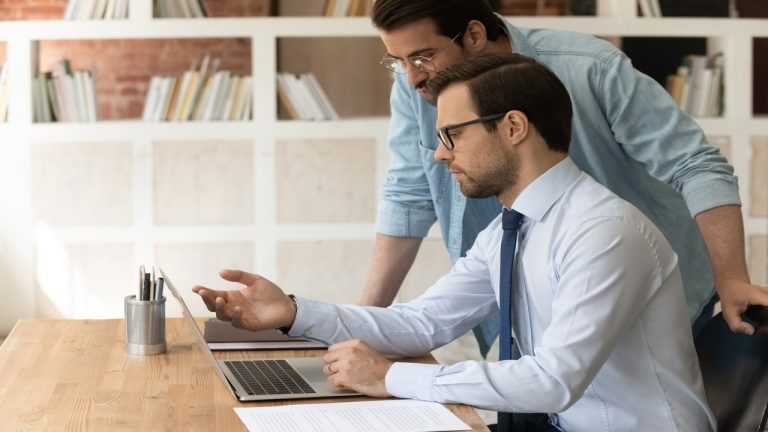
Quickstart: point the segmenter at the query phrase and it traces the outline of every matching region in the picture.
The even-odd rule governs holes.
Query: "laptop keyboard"
[[[229,360],[224,362],[229,370],[243,387],[249,395],[307,394],[316,392],[285,360]]]

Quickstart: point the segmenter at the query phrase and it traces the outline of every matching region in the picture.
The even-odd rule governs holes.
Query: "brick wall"
[[[67,0],[0,0],[0,20],[30,20],[53,19],[60,19],[63,15],[67,4]]]
[[[550,16],[557,15],[566,15],[567,0],[548,0],[544,1],[530,0],[500,0],[498,11],[503,15],[521,15],[525,16],[542,15],[546,15]],[[543,4],[539,10],[539,3]]]
[[[0,0],[0,20],[27,20],[62,19],[68,0]],[[204,0],[211,16],[218,17],[259,16],[268,15],[270,8],[270,0]]]
[[[40,41],[39,71],[49,71],[63,58],[70,59],[73,70],[87,69],[95,71],[96,90],[100,120],[140,118],[151,75],[170,75],[179,76],[195,62],[199,68],[200,61],[206,54],[221,59],[220,70],[227,70],[237,75],[251,75],[250,39],[160,39],[156,40],[126,40]]]

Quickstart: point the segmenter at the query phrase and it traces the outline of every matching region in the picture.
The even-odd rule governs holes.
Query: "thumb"
[[[228,269],[224,269],[219,272],[220,277],[228,281],[240,283],[247,286],[251,285],[262,278],[257,275],[239,270]]]
[[[738,308],[730,308],[727,310],[723,310],[723,315],[730,329],[735,333],[741,333],[749,335],[753,335],[755,330],[750,324],[740,318],[738,311]]]

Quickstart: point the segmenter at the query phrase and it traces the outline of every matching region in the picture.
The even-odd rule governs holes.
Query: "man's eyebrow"
[[[420,49],[413,52],[407,55],[406,58],[422,55],[427,52],[438,49],[436,48],[423,48],[425,49]],[[392,58],[394,58],[402,60],[402,58],[395,56],[388,52],[387,53],[386,55]]]

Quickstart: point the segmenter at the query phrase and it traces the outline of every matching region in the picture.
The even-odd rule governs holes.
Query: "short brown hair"
[[[545,66],[528,57],[511,53],[494,53],[481,55],[452,66],[438,73],[427,82],[427,88],[435,101],[444,89],[454,83],[465,82],[468,86],[470,97],[479,117],[515,110],[525,113],[530,123],[534,125],[551,150],[568,153],[571,133],[572,107],[568,92],[558,77]],[[499,121],[483,123],[490,132],[494,130]]]
[[[440,34],[447,37],[452,38],[464,31],[471,20],[476,20],[482,23],[485,27],[487,38],[493,41],[497,40],[501,32],[501,23],[486,0],[376,0],[373,5],[372,16],[372,22],[377,29],[387,32],[393,31],[407,24],[426,18],[432,19],[435,23]],[[460,37],[455,42],[461,46],[462,41]]]

